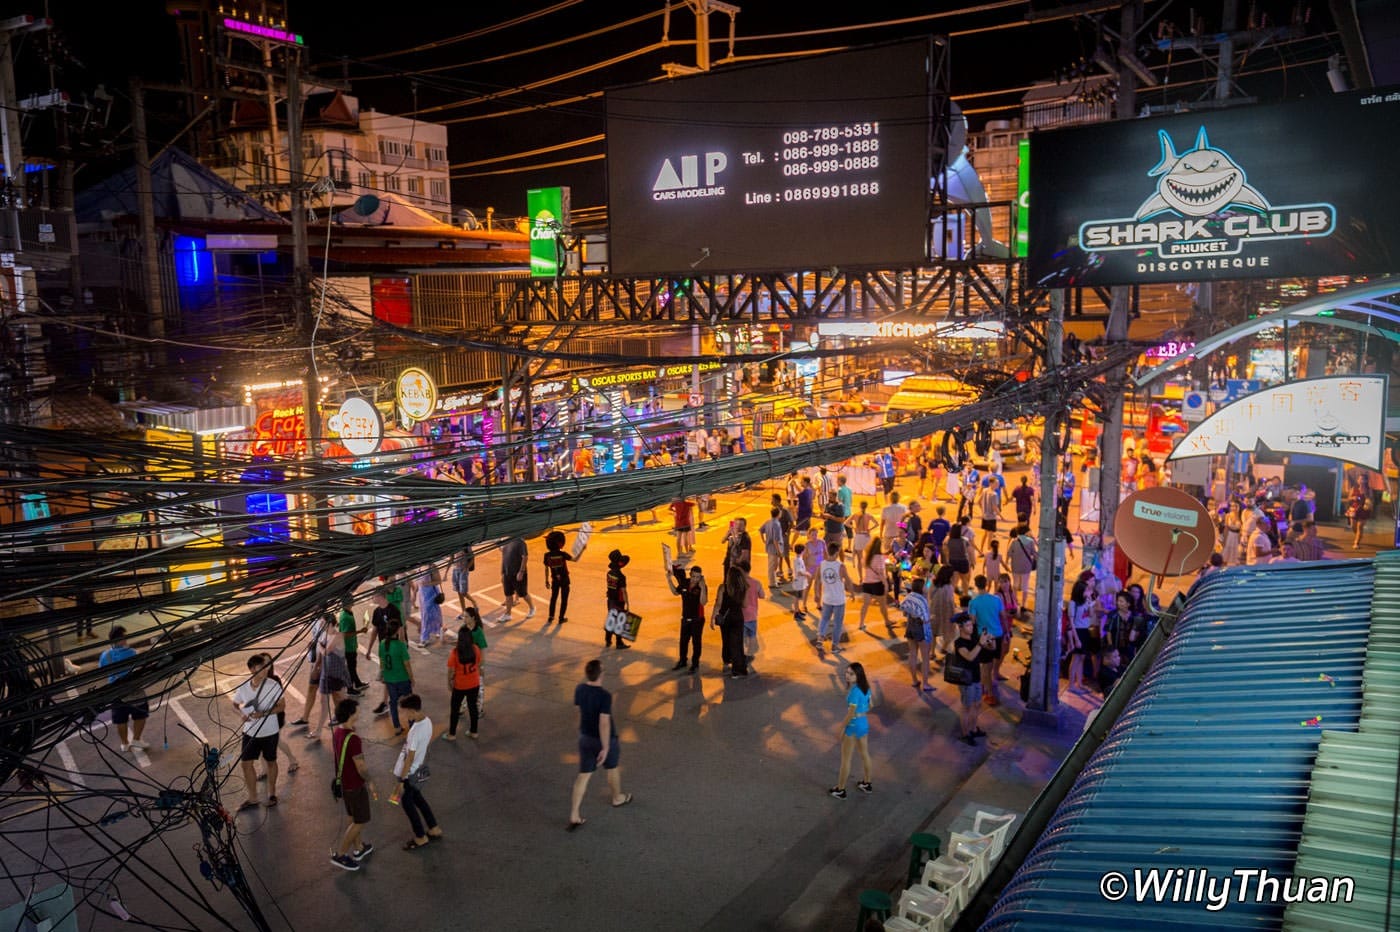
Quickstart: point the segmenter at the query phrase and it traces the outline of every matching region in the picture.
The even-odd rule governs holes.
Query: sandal
[[[402,850],[407,851],[412,851],[421,848],[427,847],[429,843],[428,841],[419,842],[417,839],[411,839],[402,845]]]
[[[270,808],[278,805],[278,797],[274,795],[269,796],[267,801],[266,806]]]
[[[615,808],[621,807],[630,803],[634,798],[632,794],[625,794],[621,802],[616,802],[611,805]]]
[[[570,832],[574,832],[585,824],[587,820],[585,819],[576,822],[570,821],[566,827],[566,831]]]

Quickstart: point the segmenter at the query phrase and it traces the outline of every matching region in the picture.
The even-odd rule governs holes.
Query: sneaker
[[[149,744],[139,739],[134,739],[128,743],[131,748],[145,750],[150,748]]]
[[[289,722],[287,727],[304,726],[308,724],[308,720],[304,718],[299,719],[291,722]]]
[[[547,617],[546,621],[546,625],[553,624],[554,620],[553,616],[552,615]]]
[[[382,702],[373,709],[373,714],[377,716],[387,714],[388,710],[388,706],[386,702]]]
[[[354,872],[360,870],[360,864],[354,857],[347,855],[339,855],[337,854],[330,857],[331,863],[343,870]]]
[[[366,842],[357,850],[352,852],[350,856],[356,861],[362,861],[373,852],[374,848],[372,843]]]
[[[130,749],[130,745],[127,743],[120,743],[120,753],[127,753]]]
[[[865,794],[869,794],[873,792],[873,788],[871,783],[866,781],[860,781],[857,785],[859,790]]]
[[[561,625],[568,622],[568,618],[561,616],[558,621],[558,624]]]
[[[689,672],[692,674],[697,674],[699,670],[698,665],[693,665],[689,667]]]
[[[616,649],[630,649],[631,645],[624,642],[619,641],[616,645]]]
[[[679,671],[683,669],[687,666],[687,661],[683,660],[679,660],[672,668],[673,671]]]
[[[828,794],[834,798],[841,799],[847,799],[847,791],[841,788],[833,787],[828,790]]]

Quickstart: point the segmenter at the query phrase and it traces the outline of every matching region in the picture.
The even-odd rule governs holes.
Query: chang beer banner
[[[570,188],[566,187],[527,189],[527,211],[530,222],[530,241],[531,273],[532,277],[556,277],[561,273],[560,264],[561,259],[558,236],[570,227]]]
[[[1400,188],[1376,172],[1377,160],[1400,149],[1400,91],[1333,94],[1272,106],[1253,106],[1038,132],[1033,137],[1029,185],[1036,193],[1036,212],[1031,216],[1028,269],[1037,285],[1051,287],[1383,273],[1394,272],[1400,259]]]

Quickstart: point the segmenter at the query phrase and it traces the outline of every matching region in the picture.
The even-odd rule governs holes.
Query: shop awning
[[[236,430],[252,425],[258,416],[254,406],[246,405],[206,408],[175,404],[158,404],[147,402],[119,403],[118,408],[128,423],[140,428],[159,428],[195,434],[205,434]]]

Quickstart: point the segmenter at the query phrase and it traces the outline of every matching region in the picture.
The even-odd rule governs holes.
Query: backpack
[[[790,510],[786,507],[781,507],[778,519],[781,530],[785,537],[790,536],[794,524],[794,520]]]

